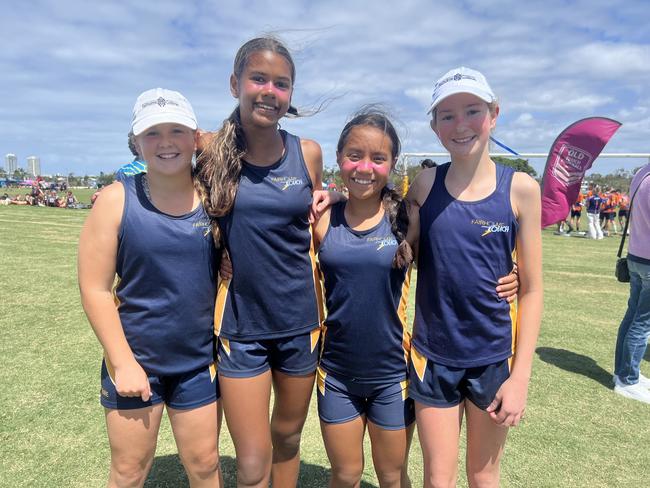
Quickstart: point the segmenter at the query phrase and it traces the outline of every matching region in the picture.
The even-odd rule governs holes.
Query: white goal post
[[[437,153],[404,153],[400,155],[395,169],[397,173],[403,176],[406,172],[408,167],[411,166],[410,159],[419,159],[418,160],[429,158],[442,158],[444,162],[449,161],[449,154],[445,152]],[[521,153],[517,155],[509,153],[490,153],[490,157],[503,157],[529,159],[546,159],[549,153]],[[623,158],[646,159],[650,163],[650,153],[601,153],[597,158]]]

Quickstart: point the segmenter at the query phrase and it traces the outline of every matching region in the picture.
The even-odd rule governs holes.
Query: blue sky
[[[140,92],[158,86],[179,90],[192,102],[202,127],[215,130],[236,105],[227,88],[236,49],[249,38],[269,32],[279,35],[292,50],[298,68],[293,103],[308,110],[327,99],[328,107],[311,117],[283,122],[282,126],[302,137],[316,139],[322,146],[326,165],[333,165],[337,138],[348,116],[365,103],[384,103],[397,122],[406,152],[439,152],[443,150],[428,126],[426,111],[434,81],[449,69],[463,64],[483,71],[500,100],[501,110],[495,137],[520,152],[547,152],[558,133],[572,121],[598,114],[619,120],[624,124],[606,147],[605,152],[650,152],[650,30],[648,26],[648,3],[644,0],[447,1],[403,0],[396,2],[283,0],[279,1],[200,1],[158,0],[154,2],[107,1],[103,2],[38,0],[10,3],[3,7],[3,47],[0,51],[0,92],[4,94],[0,108],[0,153],[15,153],[22,168],[30,155],[40,156],[43,174],[94,174],[111,171],[130,159],[126,141],[133,103]],[[640,166],[645,160],[600,160],[595,163],[595,170],[602,173]],[[545,161],[530,160],[539,173]]]

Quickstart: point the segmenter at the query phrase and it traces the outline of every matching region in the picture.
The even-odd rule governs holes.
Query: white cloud
[[[158,85],[180,90],[191,99],[203,127],[215,130],[236,104],[227,87],[235,52],[244,40],[264,32],[278,32],[294,50],[297,67],[296,104],[310,108],[327,99],[330,105],[314,116],[281,124],[300,135],[320,141],[327,163],[332,163],[338,134],[349,115],[365,102],[385,102],[396,119],[401,121],[404,152],[444,151],[428,125],[426,110],[434,80],[453,66],[464,65],[483,70],[499,97],[501,106],[497,137],[520,151],[545,151],[560,130],[578,118],[598,113],[620,119],[624,124],[608,147],[628,152],[647,151],[650,63],[646,1],[636,0],[614,5],[604,0],[577,0],[568,7],[563,0],[533,1],[497,0],[474,2],[404,0],[391,7],[361,0],[310,2],[303,0],[286,0],[271,9],[267,1],[193,2],[162,1],[133,3],[125,0],[101,2],[39,0],[32,2],[13,2],[4,10],[3,33],[7,47],[0,52],[0,91],[7,95],[0,109],[0,151],[18,153],[21,163],[28,154],[39,154],[47,171],[108,172],[129,157],[125,141],[132,104],[139,92]]]
[[[534,118],[532,114],[526,112],[519,115],[515,121],[514,120],[514,125],[525,126],[529,126],[533,124],[534,122]]]
[[[579,91],[563,90],[559,88],[540,91],[530,94],[527,99],[516,102],[511,102],[511,108],[516,109],[553,111],[579,111],[585,113],[591,113],[594,109],[608,104],[614,101],[613,97],[590,94],[584,94]]]
[[[569,51],[566,56],[566,62],[571,64],[579,72],[588,72],[600,77],[611,78],[617,80],[644,75],[646,82],[650,77],[650,45],[637,45],[626,43],[602,42],[593,42],[576,48]]]

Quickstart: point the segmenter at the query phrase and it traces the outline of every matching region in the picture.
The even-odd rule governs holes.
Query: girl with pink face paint
[[[342,131],[337,148],[337,161],[343,181],[349,191],[349,201],[336,203],[324,212],[314,229],[314,239],[324,280],[328,316],[324,324],[321,354],[318,371],[318,407],[322,433],[332,469],[330,487],[358,486],[363,470],[363,439],[367,428],[371,440],[374,466],[381,487],[411,487],[407,471],[408,454],[413,432],[414,405],[407,395],[407,376],[410,335],[406,328],[406,300],[410,274],[406,267],[394,268],[393,263],[399,244],[404,241],[408,223],[403,214],[397,217],[401,201],[398,193],[389,185],[389,178],[400,150],[400,141],[390,120],[382,113],[371,108],[357,113]]]
[[[363,439],[367,428],[371,441],[374,467],[381,487],[411,487],[407,469],[408,454],[414,427],[414,403],[408,396],[408,369],[410,349],[410,334],[407,329],[406,308],[410,279],[411,248],[406,239],[409,220],[400,196],[388,181],[400,151],[400,140],[393,125],[383,112],[371,106],[361,110],[344,127],[337,146],[337,161],[342,179],[349,191],[348,201],[336,203],[326,210],[314,228],[314,240],[323,277],[328,315],[323,327],[321,354],[317,378],[318,409],[325,446],[332,468],[330,487],[358,486],[363,470]],[[517,282],[512,275],[507,281]]]

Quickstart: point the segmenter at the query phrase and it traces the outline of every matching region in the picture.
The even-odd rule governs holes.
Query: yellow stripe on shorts
[[[404,401],[409,397],[408,394],[408,383],[409,385],[408,379],[406,379],[402,381],[401,380],[400,385],[402,389],[402,400]]]
[[[230,358],[231,352],[229,341],[228,339],[222,338],[220,337],[219,339],[225,351]]]
[[[423,382],[426,369],[427,361],[426,357],[425,357],[416,350],[415,347],[411,346],[411,360],[414,366],[417,375],[420,381]]]
[[[228,290],[231,280],[229,279],[221,279],[218,286],[217,295],[215,299],[214,320],[214,335],[219,336],[222,325],[223,316],[228,296]]]
[[[318,389],[323,397],[325,394],[325,381],[327,374],[319,365],[317,368],[317,385]]]
[[[213,362],[209,365],[209,369],[211,381],[213,383],[217,375],[217,367],[215,362]]]
[[[310,352],[314,352],[315,348],[318,346],[320,337],[321,329],[321,327],[316,327],[318,328],[314,329],[310,332],[311,347]]]

